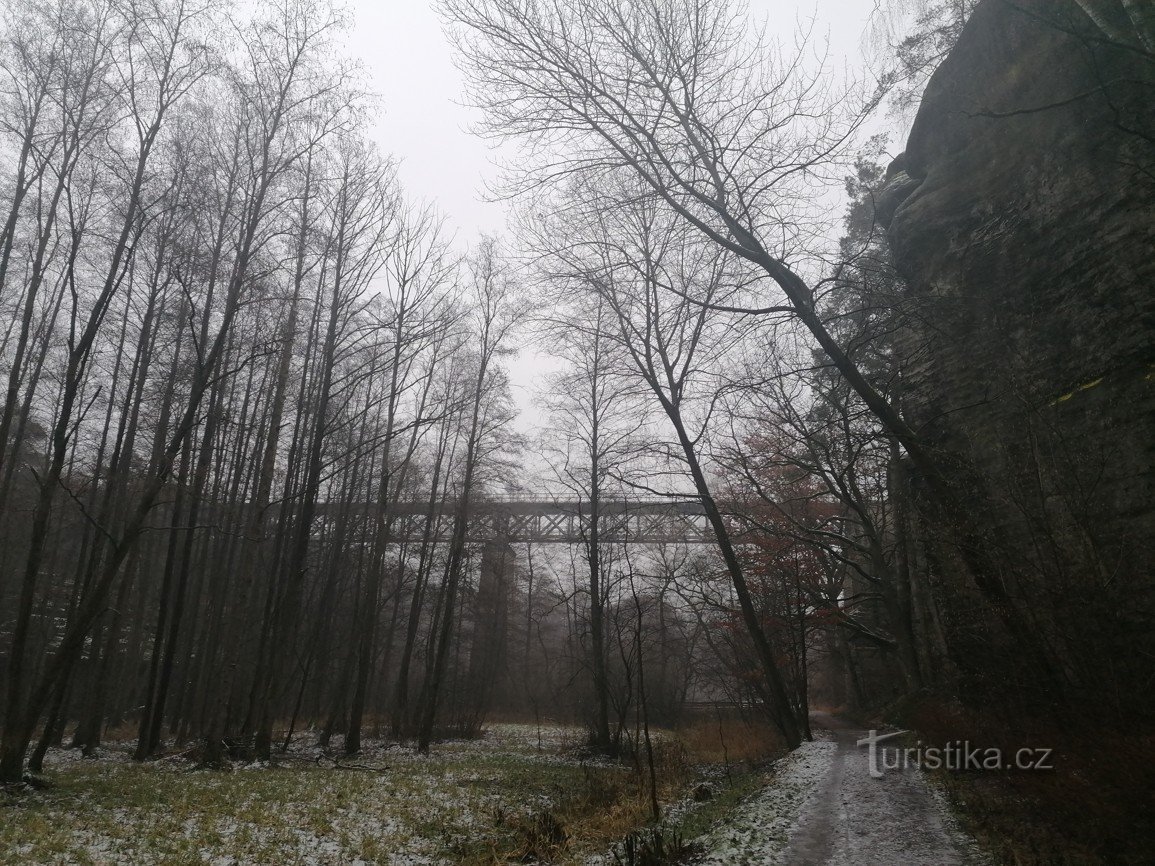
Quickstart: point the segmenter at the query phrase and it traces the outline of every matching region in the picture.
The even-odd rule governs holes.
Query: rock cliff
[[[882,201],[891,249],[927,324],[908,337],[905,394],[907,417],[940,454],[970,468],[967,489],[976,520],[990,528],[1008,586],[1044,630],[1073,685],[1095,692],[1149,688],[1151,651],[1155,645],[1155,287],[1155,60],[1145,22],[1129,19],[1122,3],[1063,0],[987,0],[977,8],[958,42],[928,85],[904,153],[891,165]],[[984,652],[978,620],[954,610],[954,630],[965,651]]]

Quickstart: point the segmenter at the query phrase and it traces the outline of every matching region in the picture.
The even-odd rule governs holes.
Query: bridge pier
[[[484,541],[482,547],[474,627],[471,644],[466,690],[468,712],[474,713],[478,722],[484,719],[497,684],[506,671],[511,596],[516,586],[516,553],[508,537]]]

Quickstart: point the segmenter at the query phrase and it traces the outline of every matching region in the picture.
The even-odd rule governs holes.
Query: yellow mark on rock
[[[1081,385],[1070,392],[1059,397],[1052,402],[1052,406],[1065,402],[1069,400],[1078,393],[1094,387],[1098,385],[1103,381],[1103,376],[1092,381]]]

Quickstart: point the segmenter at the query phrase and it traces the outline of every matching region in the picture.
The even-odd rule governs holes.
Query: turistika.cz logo
[[[858,746],[868,745],[868,768],[872,778],[882,778],[887,771],[899,771],[911,768],[933,770],[941,769],[956,770],[1053,770],[1051,758],[1053,750],[1048,748],[1021,748],[1009,753],[998,747],[978,747],[965,740],[952,741],[943,746],[927,746],[918,741],[915,746],[902,747],[898,746],[890,747],[879,745],[909,732],[899,731],[884,733],[871,729],[868,736],[857,741]]]

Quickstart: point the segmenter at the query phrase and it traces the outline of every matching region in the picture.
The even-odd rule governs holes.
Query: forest
[[[0,6],[0,776],[0,855],[36,862],[211,862],[377,862],[572,862],[584,823],[634,797],[637,816],[592,838],[620,863],[673,863],[710,855],[661,824],[685,790],[721,809],[767,786],[767,760],[838,754],[839,726],[912,728],[924,742],[968,737],[991,747],[1046,746],[1061,759],[1055,773],[940,782],[991,863],[1139,863],[1151,838],[1152,696],[1151,296],[1155,159],[1155,17],[1141,4],[1100,0],[879,3],[865,68],[840,74],[814,27],[782,25],[729,0],[439,0],[434,5],[481,121],[474,132],[501,148],[507,231],[463,242],[450,215],[405,189],[360,66],[342,47],[357,15],[326,0],[6,0]],[[232,836],[166,853],[30,846],[25,818],[61,791],[95,789],[113,806],[150,771],[250,785],[239,769],[308,764],[298,802],[366,796],[356,785],[432,759],[469,780],[471,753],[496,737],[518,758],[560,738],[585,786],[582,806],[486,805],[496,835],[402,856],[390,848],[250,850]],[[975,66],[1022,38],[1020,74]],[[1029,219],[1007,218],[1018,183],[1040,197]],[[514,382],[526,355],[543,360],[531,399]],[[999,108],[952,108],[974,80]],[[699,862],[828,862],[731,853]],[[1049,50],[1082,59],[1048,79]],[[527,785],[503,751],[500,786]],[[108,779],[69,767],[97,766],[118,754]],[[726,768],[701,782],[697,760]]]

